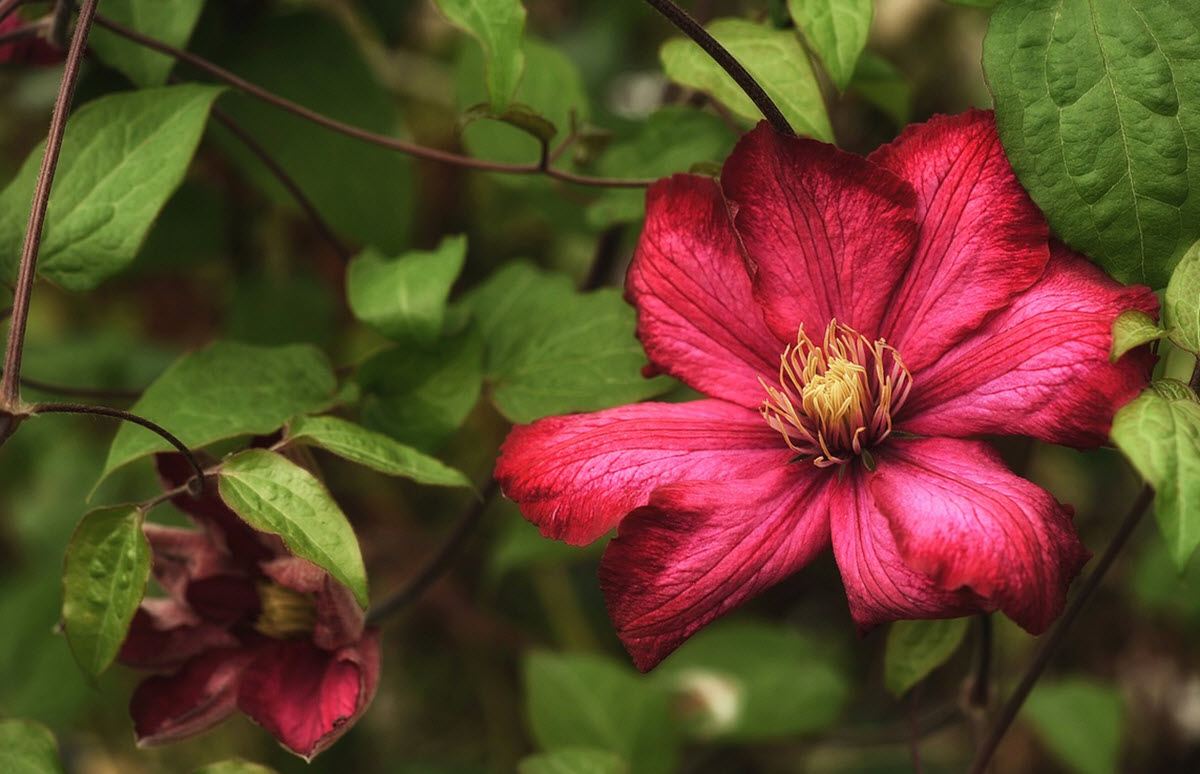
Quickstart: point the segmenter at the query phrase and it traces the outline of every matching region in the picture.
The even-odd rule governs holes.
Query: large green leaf
[[[221,90],[211,86],[181,85],[104,96],[78,109],[68,123],[51,196],[38,266],[41,275],[72,290],[90,290],[133,260],[159,211],[181,182],[202,133],[212,103]],[[33,150],[13,180],[0,195],[0,274],[7,279],[15,276],[31,206],[32,194],[44,151],[44,143]]]
[[[220,467],[219,492],[226,504],[250,525],[261,531],[279,535],[292,553],[317,565],[352,590],[360,604],[365,608],[368,604],[367,581],[360,549],[354,530],[324,485],[312,474],[279,454],[259,449],[251,449],[233,456]]]
[[[80,522],[68,546],[64,563],[62,612],[66,636],[77,662],[89,677],[95,678],[111,664],[118,652],[145,591],[151,568],[150,548],[142,531],[143,513],[135,506],[118,506],[91,511]]]
[[[470,34],[478,40],[484,54],[487,89],[492,110],[497,113],[505,112],[521,78],[525,63],[522,42],[526,13],[520,0],[435,0],[436,4],[452,23]]]
[[[1173,342],[1178,346],[1200,355],[1200,241],[1197,241],[1187,252],[1173,273],[1166,290],[1163,307],[1165,323]]]
[[[103,10],[105,16],[158,40],[178,48],[185,48],[203,6],[203,0],[105,0]],[[159,86],[164,84],[174,64],[174,59],[121,37],[97,25],[90,33],[88,43],[102,61],[123,73],[139,86]]]
[[[51,731],[41,724],[29,721],[28,720],[0,720],[0,770],[7,774],[62,774],[62,768],[58,758],[57,743]]]
[[[1059,758],[1078,774],[1114,774],[1118,771],[1119,755],[1123,734],[1124,704],[1120,693],[1116,688],[1077,678],[1055,682],[1041,681],[1026,700],[1023,714],[1046,744]]]
[[[858,58],[865,46],[873,14],[872,0],[787,0],[787,6],[791,17],[823,64],[839,90],[844,90],[854,74]]]
[[[1112,342],[1110,352],[1110,361],[1115,362],[1129,350],[1167,336],[1167,331],[1160,327],[1153,317],[1140,310],[1132,309],[1121,313],[1114,322],[1112,328]]]
[[[679,750],[668,713],[668,694],[649,679],[606,658],[582,654],[564,655],[532,652],[525,660],[525,688],[529,725],[535,740],[545,750],[573,747],[597,748],[617,753],[630,763],[630,774],[665,774],[675,771]]]
[[[547,753],[527,757],[518,764],[518,774],[630,774],[629,766],[620,755],[609,751],[591,748],[564,748]]]
[[[984,65],[995,99],[997,125],[1005,150],[1018,176],[1063,239],[1098,262],[1118,280],[1163,287],[1186,248],[1200,237],[1200,57],[1200,4],[1186,0],[1004,0],[994,11],[985,42]]]
[[[149,386],[132,408],[133,412],[158,423],[193,449],[216,441],[241,435],[270,433],[294,416],[327,408],[333,399],[336,382],[328,362],[320,352],[308,346],[262,347],[230,342],[221,342],[183,356]],[[141,456],[173,448],[162,439],[142,427],[124,423],[115,436],[105,467],[105,474]]]
[[[546,415],[601,409],[645,399],[668,390],[673,382],[664,378],[644,379],[640,372],[646,358],[634,335],[635,314],[614,288],[579,294],[566,277],[543,273],[527,263],[514,263],[500,270],[465,299],[486,335],[486,376],[492,388],[490,396],[501,413],[514,422],[528,422]]]
[[[892,694],[899,696],[907,691],[948,660],[960,646],[967,629],[968,619],[898,621],[892,624],[888,634],[885,658],[885,685]]]
[[[1139,472],[1155,488],[1155,515],[1172,556],[1179,568],[1184,568],[1200,542],[1200,404],[1185,386],[1169,381],[1146,391],[1119,410],[1113,420],[1111,438]]]
[[[719,19],[705,27],[754,77],[779,108],[798,133],[831,142],[833,135],[820,88],[806,53],[793,32],[739,19]],[[672,39],[660,49],[660,57],[667,77],[684,85],[707,93],[734,112],[751,120],[761,119],[761,112],[726,72],[690,39]]]
[[[352,260],[347,272],[347,295],[354,315],[385,337],[400,340],[413,340],[426,345],[430,344],[441,334],[446,304],[452,285],[459,275],[466,257],[467,244],[465,236],[446,237],[433,251],[412,251],[391,260],[370,247]]]
[[[472,488],[472,483],[463,473],[411,447],[400,443],[387,436],[367,429],[348,421],[330,416],[299,417],[290,424],[289,439],[317,446],[339,456],[386,474],[405,477],[424,484]]]

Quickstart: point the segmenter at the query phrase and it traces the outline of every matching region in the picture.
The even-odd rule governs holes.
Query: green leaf
[[[133,617],[144,595],[151,568],[151,557],[149,545],[142,531],[143,514],[137,506],[117,506],[94,510],[85,515],[74,532],[67,549],[62,580],[63,602],[62,612],[66,637],[77,662],[86,674],[93,679],[105,671],[117,655]]]
[[[74,113],[68,123],[50,201],[38,265],[41,275],[73,291],[90,290],[132,261],[163,205],[182,181],[202,133],[211,105],[221,89],[208,86],[182,85],[109,95],[88,103]],[[0,195],[0,263],[4,277],[15,277],[31,206],[32,194],[44,151],[44,143],[33,150],[13,180]]]
[[[885,686],[893,694],[899,697],[948,660],[960,646],[968,627],[967,619],[897,621],[892,624],[888,634],[885,657]]]
[[[1164,319],[1172,341],[1179,347],[1200,355],[1200,241],[1197,241],[1186,253],[1172,275],[1166,289],[1164,300]]]
[[[945,0],[947,3],[960,6],[977,8],[990,9],[994,8],[1001,0]]]
[[[230,342],[219,342],[183,356],[149,386],[131,409],[134,413],[160,424],[192,449],[226,438],[272,432],[293,416],[326,408],[332,401],[337,382],[324,355],[310,346],[262,347]],[[141,456],[174,448],[143,427],[126,423],[118,430],[106,461],[104,476]]]
[[[195,771],[194,774],[275,774],[275,770],[259,764],[239,759],[232,759],[207,765]]]
[[[187,44],[203,6],[203,0],[105,0],[103,12],[106,17],[134,29],[143,34],[178,48],[187,48]],[[174,64],[174,59],[121,37],[96,24],[89,35],[88,44],[102,61],[123,73],[139,86],[159,86],[164,85]]]
[[[1134,348],[1165,337],[1167,334],[1151,316],[1140,310],[1132,309],[1120,314],[1113,323],[1110,361],[1115,362],[1124,354]]]
[[[290,424],[289,439],[317,446],[346,459],[389,475],[400,476],[425,484],[456,487],[472,488],[472,483],[463,473],[409,446],[345,420],[329,416],[315,417],[299,417]]]
[[[844,91],[855,71],[857,61],[865,46],[873,14],[872,0],[787,0],[788,10],[793,20],[823,64],[839,91]]]
[[[358,318],[385,337],[400,340],[410,339],[426,345],[431,344],[442,332],[444,314],[451,287],[461,271],[465,260],[467,245],[465,236],[444,238],[436,249],[431,251],[412,251],[391,260],[370,247],[351,261],[347,276],[347,293],[351,309]]]
[[[607,658],[579,654],[567,655],[533,652],[525,660],[525,688],[528,718],[533,737],[543,749],[550,750],[567,747],[597,748],[617,753],[630,763],[630,774],[665,774],[675,771],[679,749],[668,714],[668,694],[646,678]]]
[[[864,51],[860,57],[850,85],[850,91],[859,95],[882,110],[900,127],[908,123],[911,110],[912,96],[912,89],[901,73],[887,60],[869,51]]]
[[[470,327],[453,336],[442,340],[433,348],[405,347],[386,350],[373,356],[360,366],[356,378],[362,393],[362,418],[366,425],[424,451],[436,450],[458,429],[478,401],[482,387],[483,342],[476,330]]]
[[[525,57],[522,50],[522,42],[526,13],[520,0],[435,0],[436,4],[452,23],[478,40],[484,54],[487,89],[492,110],[497,113],[507,112],[525,66]]]
[[[1177,379],[1168,377],[1154,380],[1149,387],[1159,396],[1167,400],[1184,400],[1194,402],[1200,401],[1200,397],[1185,383]]]
[[[62,774],[62,768],[58,758],[57,743],[51,731],[41,724],[24,720],[0,720],[0,770],[8,774]]]
[[[1180,569],[1184,568],[1200,542],[1200,403],[1183,395],[1172,398],[1165,397],[1152,388],[1120,409],[1114,417],[1111,438],[1139,472],[1155,488],[1155,515],[1174,561]],[[1167,394],[1177,394],[1177,389]]]
[[[585,748],[563,748],[548,753],[525,757],[518,765],[518,774],[629,774],[630,770],[624,759],[615,753],[599,749]]]
[[[1006,152],[1021,182],[1046,214],[1054,231],[1073,247],[1090,256],[1121,282],[1141,282],[1156,288],[1164,286],[1184,251],[1200,236],[1200,57],[1200,3],[1166,0],[1004,0],[993,13],[984,46],[984,67],[995,99],[997,127]]]
[[[548,145],[558,132],[558,128],[551,122],[528,106],[519,103],[511,105],[503,113],[497,113],[485,102],[467,109],[459,121],[460,127],[464,128],[474,121],[485,118],[502,122],[521,130],[537,139],[540,143]]]
[[[733,56],[741,62],[776,104],[798,133],[831,142],[833,135],[821,92],[807,55],[793,32],[739,19],[719,19],[705,27]],[[760,111],[720,66],[690,39],[673,39],[664,44],[660,51],[660,59],[668,78],[686,86],[708,93],[735,113],[751,120],[762,119]]]
[[[360,605],[365,608],[368,604],[367,583],[361,552],[354,530],[323,484],[312,474],[279,454],[259,449],[251,449],[233,456],[221,466],[219,474],[219,491],[224,502],[251,526],[261,531],[279,535],[293,554],[316,564],[353,591]]]
[[[850,695],[848,681],[831,656],[832,650],[796,631],[753,621],[722,620],[698,632],[657,668],[653,674],[676,693],[675,707],[688,710],[681,720],[691,736],[753,742],[788,738],[829,728],[837,721]]]
[[[1123,736],[1124,705],[1119,691],[1113,687],[1078,678],[1055,682],[1041,681],[1026,700],[1022,715],[1032,726],[1050,750],[1074,771],[1080,774],[1115,774],[1118,770],[1119,754]]]
[[[503,268],[463,300],[479,323],[486,340],[486,370],[493,402],[503,415],[515,422],[528,422],[547,415],[596,410],[642,400],[670,389],[672,382],[664,378],[644,379],[640,371],[646,358],[634,335],[635,314],[615,288],[579,294],[566,277],[542,273],[527,263],[514,263]]]

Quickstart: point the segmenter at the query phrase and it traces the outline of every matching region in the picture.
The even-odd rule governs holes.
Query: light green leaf
[[[620,755],[605,750],[589,748],[562,748],[551,752],[527,757],[518,763],[518,774],[631,774],[628,765]]]
[[[1120,409],[1114,417],[1111,438],[1139,472],[1155,489],[1155,512],[1158,523],[1177,566],[1182,570],[1200,543],[1200,403],[1183,395],[1173,398],[1164,397],[1159,391],[1151,388]]]
[[[239,759],[232,759],[211,764],[196,770],[193,774],[275,774],[275,770],[255,763]]]
[[[829,728],[837,721],[850,695],[849,684],[830,649],[796,631],[753,621],[722,620],[698,632],[652,673],[675,693],[675,707],[687,709],[682,718],[684,728],[694,737],[756,742],[788,738]]]
[[[1160,289],[1189,245],[1200,236],[1200,57],[1200,4],[1186,0],[1004,0],[994,10],[984,46],[984,66],[995,100],[997,125],[1006,153],[1021,181],[1046,214],[1054,231],[1073,247],[1088,255],[1121,282],[1141,282]]]
[[[1140,310],[1132,309],[1120,314],[1113,323],[1110,361],[1115,362],[1128,351],[1142,345],[1165,337],[1167,334],[1151,316]]]
[[[787,0],[788,9],[793,20],[825,67],[840,92],[845,89],[854,73],[858,58],[865,46],[873,14],[872,0]]]
[[[798,133],[827,141],[833,141],[832,131],[821,92],[807,55],[793,32],[739,19],[719,19],[705,27],[754,77],[779,108]],[[734,112],[751,120],[762,119],[760,111],[721,67],[690,40],[674,39],[664,44],[660,51],[660,59],[667,77],[681,84],[707,93]]]
[[[293,554],[316,564],[353,591],[360,605],[366,609],[368,602],[366,575],[360,549],[354,530],[324,485],[309,472],[279,454],[259,449],[251,449],[233,456],[220,467],[219,490],[223,501],[244,520],[258,530],[279,535]]]
[[[464,300],[479,323],[486,340],[486,374],[492,388],[490,396],[501,413],[514,422],[529,422],[546,415],[596,410],[641,400],[668,390],[673,382],[664,378],[644,379],[640,371],[646,358],[634,335],[635,314],[615,288],[579,294],[566,277],[543,273],[526,263],[513,263],[500,270]]]
[[[222,90],[211,86],[182,85],[109,95],[88,103],[74,113],[68,123],[50,201],[38,265],[41,275],[73,291],[89,290],[131,263],[160,210],[181,182],[202,134],[212,102]],[[0,267],[3,277],[14,278],[24,238],[34,187],[44,152],[44,143],[33,150],[13,180],[0,195]]]
[[[945,0],[945,2],[955,5],[977,8],[990,9],[996,6],[1000,0]]]
[[[1197,241],[1186,253],[1174,271],[1167,286],[1164,299],[1164,319],[1172,341],[1179,347],[1200,355],[1200,241]]]
[[[118,652],[145,591],[151,568],[150,548],[142,531],[143,513],[135,506],[117,506],[94,510],[85,515],[74,532],[67,549],[62,580],[63,592],[62,612],[66,637],[77,662],[90,679],[97,677],[112,663]]]
[[[498,114],[507,111],[525,66],[522,42],[526,13],[520,0],[434,0],[451,23],[478,39],[485,58],[486,82],[492,110]]]
[[[424,484],[472,488],[472,483],[463,473],[409,446],[345,420],[329,416],[315,417],[299,417],[290,424],[289,439],[317,446],[344,458],[386,474],[405,477]]]
[[[385,337],[400,340],[410,339],[426,345],[431,344],[442,332],[444,314],[451,287],[461,271],[466,255],[467,244],[465,236],[446,237],[433,251],[412,251],[391,260],[373,248],[369,248],[352,260],[347,273],[347,294],[352,311],[361,320]]]
[[[1194,402],[1200,402],[1200,397],[1185,383],[1177,379],[1168,377],[1154,380],[1149,387],[1159,396],[1167,400],[1184,400]]]
[[[62,768],[58,756],[57,743],[51,731],[41,724],[24,720],[0,720],[0,770],[8,774],[62,774]]]
[[[1026,700],[1022,715],[1032,726],[1050,750],[1074,771],[1080,774],[1117,774],[1123,734],[1124,703],[1117,688],[1077,678],[1055,682],[1041,681]]]
[[[901,73],[887,60],[869,51],[864,51],[860,57],[850,85],[850,91],[859,95],[883,111],[900,127],[908,124],[912,98],[912,89]]]
[[[130,410],[159,424],[194,449],[225,438],[272,432],[293,416],[326,408],[332,400],[337,383],[326,358],[310,346],[261,347],[231,342],[219,342],[183,356],[150,385]],[[146,454],[173,448],[158,436],[141,427],[124,423],[116,434],[106,462],[104,475]]]
[[[187,44],[203,6],[203,0],[105,0],[103,11],[106,17],[148,36],[178,48],[187,48]],[[139,86],[162,86],[165,82],[175,62],[172,58],[130,41],[96,25],[89,35],[88,44],[102,61],[123,73]]]
[[[960,646],[968,627],[967,619],[897,621],[891,625],[887,638],[885,660],[885,686],[893,694],[899,697],[948,660]]]
[[[565,655],[533,652],[525,660],[525,691],[529,724],[534,738],[543,749],[552,750],[567,747],[583,747],[607,750],[619,754],[630,764],[630,774],[667,774],[675,771],[679,749],[668,714],[668,694],[644,676],[607,658],[579,654]]]

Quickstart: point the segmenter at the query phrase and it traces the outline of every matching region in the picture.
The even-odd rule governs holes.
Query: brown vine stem
[[[523,175],[543,175],[563,182],[593,187],[616,188],[644,188],[652,184],[654,180],[600,178],[577,174],[545,166],[540,163],[522,165],[493,162],[444,151],[372,132],[344,123],[293,102],[246,80],[203,58],[149,37],[102,16],[96,16],[96,23],[122,37],[186,63],[252,97],[318,125],[352,138],[425,160],[496,173]]]
[[[20,402],[20,369],[26,327],[38,253],[51,189],[73,96],[98,0],[84,0],[80,8],[78,19],[71,41],[53,112],[44,155],[35,190],[14,294],[12,315],[9,328],[3,374],[0,378],[0,409],[9,412],[18,411]]]
[[[981,745],[969,770],[969,774],[984,774],[997,748],[1027,697],[1063,640],[1071,625],[1093,593],[1137,526],[1154,496],[1153,490],[1148,485],[1143,487],[1093,571],[1083,583],[1079,591],[1070,601],[1054,628],[1041,643],[1037,652],[1018,685],[1000,711],[986,738]]]
[[[645,0],[655,9],[698,45],[710,57],[723,68],[748,97],[752,100],[775,130],[784,136],[796,136],[793,128],[773,101],[737,59],[703,28],[701,24],[671,0]]]

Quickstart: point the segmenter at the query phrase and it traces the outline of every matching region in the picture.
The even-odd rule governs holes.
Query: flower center
[[[892,417],[905,401],[913,382],[897,351],[880,339],[873,342],[855,330],[834,320],[828,324],[822,345],[815,345],[800,325],[796,345],[787,347],[781,358],[778,389],[760,379],[768,395],[760,411],[770,426],[780,432],[789,447],[819,467],[844,464],[887,437],[892,432]]]
[[[254,628],[262,634],[277,639],[286,639],[308,635],[313,631],[316,621],[316,602],[313,595],[301,593],[272,582],[267,581],[258,584],[261,611]]]

